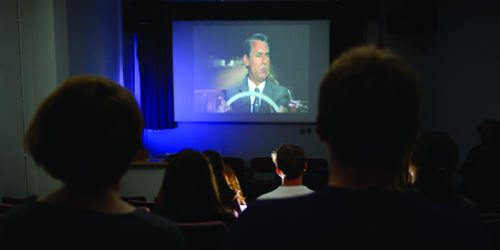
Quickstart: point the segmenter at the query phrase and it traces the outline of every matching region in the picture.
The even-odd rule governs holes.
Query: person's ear
[[[411,164],[408,168],[408,172],[409,178],[408,178],[409,183],[413,184],[417,182],[417,177],[416,168],[412,165]]]
[[[276,172],[281,178],[282,176],[282,175],[281,171],[277,168],[276,167]]]
[[[249,66],[249,60],[246,54],[243,56],[243,61],[246,66]]]
[[[321,113],[318,112],[316,118],[316,123],[317,125],[316,132],[321,141],[327,141],[326,128],[325,120],[321,114]]]
[[[306,171],[307,167],[307,163],[305,163],[304,172]]]

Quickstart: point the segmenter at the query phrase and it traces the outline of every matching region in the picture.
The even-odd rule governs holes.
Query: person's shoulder
[[[148,243],[154,246],[163,247],[167,247],[170,249],[185,249],[185,245],[181,231],[177,224],[166,218],[160,215],[154,214],[141,209],[137,209],[132,215],[136,220],[135,225],[133,225],[134,229],[142,231],[140,233],[144,239],[149,238]]]
[[[495,139],[495,140],[491,142],[491,147],[492,149],[496,154],[499,150],[500,152],[500,139]]]
[[[271,249],[280,246],[294,238],[293,244],[287,246],[300,248],[316,246],[320,249],[326,249],[336,245],[364,246],[370,242],[378,246],[397,246],[384,249],[408,249],[401,246],[409,246],[410,242],[415,243],[415,249],[437,249],[432,246],[438,246],[444,249],[451,247],[458,249],[489,249],[487,235],[477,219],[465,211],[455,207],[428,202],[413,194],[393,192],[350,190],[331,187],[326,187],[309,195],[286,199],[254,201],[233,224],[229,231],[224,249],[232,249],[245,239],[252,238],[260,238],[260,244],[251,245],[244,249],[252,249],[265,243],[266,247],[259,246],[264,249]],[[311,237],[320,237],[316,243],[306,240]],[[391,239],[396,240],[391,244],[382,239]],[[308,228],[308,231],[298,231],[293,229]],[[332,240],[332,234],[335,235],[335,244]],[[278,237],[285,242],[277,241]]]
[[[288,89],[288,88],[281,85],[275,83],[271,81],[267,81],[269,82],[266,82],[266,86],[268,85],[272,87],[275,91],[287,91]]]
[[[51,204],[43,204],[36,202],[35,203],[36,197],[32,196],[22,203],[18,205],[13,206],[5,215],[1,223],[4,224],[14,221],[15,224],[19,220],[24,220],[35,214],[46,213],[52,211],[52,208],[48,208]]]
[[[298,186],[305,192],[311,193],[315,192],[315,191],[311,189],[304,185],[300,185],[302,186]]]
[[[256,200],[249,204],[247,208],[238,218],[236,222],[249,220],[244,223],[252,223],[260,221],[265,221],[267,217],[269,220],[273,220],[279,217],[280,214],[289,213],[299,213],[303,210],[308,210],[316,205],[313,205],[322,201],[321,200],[313,197],[309,197],[309,195],[304,196],[290,197],[284,197],[278,198],[275,193],[268,193],[269,195],[260,199]],[[258,220],[254,220],[254,218],[259,218]],[[290,208],[294,208],[291,211]]]
[[[481,144],[478,144],[474,146],[469,150],[469,154],[471,154],[478,150],[481,146]]]
[[[413,192],[403,193],[403,195],[397,203],[392,203],[390,210],[396,218],[408,227],[408,234],[414,234],[421,233],[422,237],[417,237],[424,245],[429,242],[448,248],[461,249],[491,249],[490,241],[488,234],[482,225],[477,215],[472,211],[459,206],[426,200]],[[439,235],[439,241],[436,241],[436,235]]]
[[[461,207],[447,204],[433,203],[429,209],[422,211],[431,219],[429,223],[428,229],[433,228],[436,234],[443,231],[448,233],[443,234],[443,242],[451,242],[456,245],[457,249],[491,249],[489,234],[481,223],[477,215],[471,210]]]
[[[178,232],[178,228],[177,224],[166,218],[162,216],[153,213],[149,213],[146,211],[141,209],[137,209],[133,214],[140,222],[149,227],[159,230],[167,232],[174,231],[174,232]]]
[[[228,228],[236,218],[235,214],[231,212],[227,212],[222,213],[220,217],[221,218],[220,220],[225,223]]]
[[[257,200],[278,199],[294,198],[310,194],[314,192],[315,191],[310,189],[306,186],[302,185],[298,185],[296,186],[281,186],[274,190],[268,193],[264,194],[257,198]]]
[[[241,84],[230,88],[229,87],[226,91],[226,94],[228,97],[229,98],[235,95],[240,92],[241,92],[246,88],[248,88],[249,87],[245,87],[244,83]]]
[[[278,195],[278,191],[277,189],[272,191],[271,191],[267,193],[263,194],[256,199],[257,200],[262,200],[278,198],[277,193]]]
[[[227,95],[233,95],[237,93],[239,88],[240,88],[240,85],[236,86],[235,86],[227,89],[226,91]]]
[[[321,204],[311,203],[301,198],[296,198],[272,199],[257,200],[249,203],[248,207],[231,225],[223,243],[222,249],[262,249],[280,249],[281,245],[281,240],[291,242],[289,234],[284,238],[279,238],[284,236],[282,231],[297,228],[294,232],[301,232],[302,226],[316,223],[317,221],[308,220],[307,214],[311,214],[311,209]],[[247,241],[252,238],[257,239],[257,241]],[[240,243],[245,241],[245,245]],[[289,218],[296,218],[292,220]]]
[[[238,90],[242,87],[241,83],[240,85],[237,85],[233,87],[227,89],[228,93],[230,91],[240,91]]]

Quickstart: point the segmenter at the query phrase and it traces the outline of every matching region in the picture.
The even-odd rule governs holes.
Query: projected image
[[[219,26],[201,25],[193,28],[193,71],[194,93],[194,113],[308,113],[309,109],[309,39],[309,25],[304,25],[244,26]]]

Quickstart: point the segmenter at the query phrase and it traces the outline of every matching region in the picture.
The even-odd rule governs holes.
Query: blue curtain
[[[173,108],[172,59],[172,34],[171,25],[166,25],[165,29],[154,33],[143,33],[137,35],[137,56],[139,64],[141,92],[141,108],[145,121],[145,128],[155,130],[170,129],[175,127]]]

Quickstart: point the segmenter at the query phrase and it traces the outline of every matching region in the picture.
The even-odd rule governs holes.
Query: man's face
[[[269,73],[270,60],[269,55],[269,49],[267,43],[262,41],[257,41],[253,40],[252,43],[252,50],[250,53],[250,58],[247,57],[247,55],[244,55],[243,60],[248,69],[249,73],[249,78],[257,85],[265,81]]]

